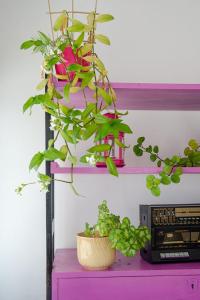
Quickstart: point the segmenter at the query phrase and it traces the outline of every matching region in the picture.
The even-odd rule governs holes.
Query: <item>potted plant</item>
[[[189,140],[187,147],[184,150],[184,155],[174,155],[171,157],[162,158],[159,153],[159,148],[156,144],[155,146],[150,145],[146,146],[144,145],[145,137],[139,137],[137,140],[137,144],[133,146],[133,151],[135,155],[140,157],[144,154],[148,154],[151,161],[156,163],[158,167],[163,167],[158,175],[159,176],[151,175],[146,176],[146,186],[151,192],[155,196],[160,196],[161,191],[160,188],[161,185],[169,185],[172,183],[178,184],[181,180],[181,176],[183,173],[183,167],[200,167],[200,144],[194,139]]]
[[[43,56],[42,69],[42,80],[37,87],[38,91],[45,89],[45,93],[40,93],[29,98],[25,103],[23,107],[23,112],[30,110],[36,105],[40,105],[42,110],[51,115],[51,129],[54,130],[55,135],[54,139],[50,140],[47,150],[40,150],[32,156],[29,166],[29,170],[37,170],[37,181],[27,183],[23,183],[15,190],[20,194],[25,186],[35,183],[40,183],[42,189],[46,190],[52,179],[48,176],[38,171],[45,161],[51,161],[60,160],[70,164],[71,168],[71,175],[69,180],[55,180],[69,183],[75,192],[73,184],[73,168],[78,161],[95,165],[99,162],[104,162],[112,175],[119,176],[115,163],[110,155],[106,157],[101,155],[106,151],[111,152],[116,143],[121,148],[127,147],[117,139],[120,132],[131,134],[132,132],[128,125],[123,122],[122,115],[118,113],[116,106],[117,96],[109,81],[107,69],[95,50],[95,45],[99,42],[105,45],[110,45],[110,41],[107,36],[97,33],[98,25],[113,20],[113,16],[109,14],[97,14],[95,5],[95,10],[88,14],[84,23],[70,16],[67,11],[63,11],[56,21],[52,29],[56,35],[51,38],[46,34],[40,31],[36,37],[26,41],[21,45],[21,49],[28,49],[32,48],[34,52],[38,52]],[[80,142],[85,142],[89,140],[93,141],[91,147],[84,153],[80,159],[74,154],[73,148]],[[82,99],[84,106],[83,110],[78,109],[69,104],[73,93],[78,93]],[[108,134],[112,134],[115,137],[113,145],[101,145],[100,141]],[[115,119],[107,118],[104,114],[108,107],[112,109],[114,114],[120,118]],[[57,79],[66,81],[62,90],[58,90],[56,83]],[[57,139],[62,140],[61,148],[57,146]],[[92,92],[92,96],[87,96],[88,89]]]
[[[135,227],[131,224],[130,219],[126,217],[122,219],[118,216],[111,213],[107,205],[107,202],[104,200],[98,207],[98,218],[97,222],[94,226],[90,226],[87,222],[86,224],[85,231],[77,235],[77,254],[79,262],[84,268],[91,270],[102,270],[106,269],[114,263],[115,261],[116,250],[119,250],[123,255],[128,256],[134,256],[145,244],[150,238],[150,233],[147,227],[143,226]]]

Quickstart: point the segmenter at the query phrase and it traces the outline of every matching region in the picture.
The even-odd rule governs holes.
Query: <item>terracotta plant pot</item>
[[[104,270],[111,266],[115,261],[116,257],[116,250],[111,248],[111,244],[108,238],[109,237],[88,237],[84,236],[84,233],[81,233],[77,235],[77,254],[79,263],[86,269],[91,270]]]

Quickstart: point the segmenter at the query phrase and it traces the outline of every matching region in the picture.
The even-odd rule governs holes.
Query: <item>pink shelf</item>
[[[173,275],[175,276],[180,274],[184,276],[192,274],[195,275],[197,274],[200,275],[200,262],[183,263],[169,264],[150,264],[146,262],[140,257],[139,252],[135,257],[129,258],[125,257],[118,253],[117,254],[117,261],[112,267],[107,270],[103,271],[87,271],[82,268],[79,264],[77,258],[76,249],[58,249],[56,251],[55,258],[53,266],[53,277],[57,275],[57,276],[65,278],[67,277],[71,278],[78,277],[90,277],[129,276],[149,276],[147,275],[156,276],[162,276]]]
[[[118,101],[117,100],[117,105],[118,109],[131,110],[187,110],[191,111],[200,110],[200,84],[168,84],[146,83],[111,83],[116,92]],[[81,92],[71,96],[71,101],[70,105],[79,108],[84,108],[84,98]],[[54,80],[56,87],[61,91],[67,82]],[[86,88],[86,97],[92,100],[92,96],[93,92]]]
[[[155,167],[128,167],[126,166],[122,168],[118,168],[119,175],[120,174],[158,174],[161,170],[161,168]],[[106,168],[88,167],[90,166],[84,167],[80,166],[74,168],[74,174],[109,174],[109,173]],[[69,167],[60,167],[58,163],[56,162],[52,162],[51,165],[51,173],[54,174],[67,174],[71,172],[71,168]],[[184,175],[185,174],[200,174],[200,167],[190,167],[186,168],[183,168]]]

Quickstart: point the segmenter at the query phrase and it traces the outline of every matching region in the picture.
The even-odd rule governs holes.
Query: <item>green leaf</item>
[[[65,159],[68,153],[68,149],[66,145],[64,145],[62,146],[61,147],[59,151],[63,153],[65,155]]]
[[[34,168],[36,170],[39,168],[42,163],[44,159],[44,157],[43,153],[39,152],[35,154],[32,158],[29,165],[29,170],[33,169]]]
[[[170,174],[172,170],[172,166],[166,165],[165,165],[163,169],[163,170],[166,174]]]
[[[195,139],[191,139],[188,143],[188,144],[193,150],[197,150],[199,146],[197,141]]]
[[[54,28],[53,26],[54,31],[56,31],[56,32],[63,29],[65,26],[66,28],[67,22],[67,17],[66,12],[63,12],[56,20],[54,24]]]
[[[45,160],[50,161],[57,160],[55,159],[60,159],[64,161],[66,157],[65,154],[58,150],[52,147],[53,148],[50,148],[44,152],[44,156]]]
[[[69,100],[70,88],[70,83],[67,83],[64,87],[63,91],[64,93],[64,97],[67,101],[68,103],[70,99]]]
[[[109,95],[111,94],[109,94],[103,89],[99,87],[98,88],[98,93],[101,97],[102,96],[103,99],[107,105],[111,105],[112,103],[112,97]]]
[[[164,174],[161,178],[161,183],[165,185],[169,185],[171,182],[171,180],[169,176],[165,175]]]
[[[162,161],[160,160],[158,161],[157,162],[157,166],[160,167],[161,167]]]
[[[84,39],[84,32],[82,32],[74,42],[74,44],[75,48],[79,48],[81,46]]]
[[[80,56],[84,56],[90,52],[91,52],[93,48],[93,44],[89,43],[86,43],[84,46],[79,49],[78,54],[79,58]],[[82,58],[85,59],[84,57]]]
[[[151,154],[150,156],[150,160],[153,162],[155,162],[157,160],[157,156],[155,154]]]
[[[96,17],[96,22],[98,22],[102,23],[111,21],[115,18],[111,15],[109,14],[101,14]]]
[[[124,144],[117,138],[115,138],[115,143],[121,148],[129,148]]]
[[[155,152],[157,154],[159,151],[159,147],[157,145],[153,147],[154,154]]]
[[[82,118],[83,120],[87,118],[89,114],[93,112],[93,110],[94,112],[96,108],[96,104],[94,103],[88,103],[86,108],[85,109],[82,113]]]
[[[110,122],[110,119],[106,117],[103,115],[101,115],[100,113],[95,116],[95,120],[97,124],[106,124]]]
[[[107,36],[100,34],[96,35],[95,34],[95,38],[100,42],[106,45],[110,45],[111,44],[109,38]]]
[[[38,95],[34,97],[30,97],[25,103],[23,106],[23,112],[25,112],[29,107],[30,109],[33,105],[40,104],[45,104],[45,102],[50,100],[50,98],[49,94],[40,94],[42,95]]]
[[[85,155],[80,158],[80,162],[83,163],[88,163],[88,158],[92,157],[91,156],[91,154],[86,154],[88,155]]]
[[[46,79],[42,80],[36,87],[36,90],[40,90],[44,89],[48,81],[48,79]]]
[[[81,86],[83,88],[87,87],[89,83],[90,83],[94,76],[94,73],[92,72],[85,72],[85,77],[82,81]],[[80,72],[77,76],[80,78],[81,78]]]
[[[133,133],[129,126],[126,124],[120,123],[117,125],[117,129],[122,132],[129,134]]]
[[[77,20],[72,20],[72,26],[68,27],[68,31],[71,32],[80,32],[84,31],[85,26],[84,24]]]
[[[145,140],[145,137],[139,137],[137,140],[138,145],[141,146]]]
[[[100,152],[109,151],[111,148],[112,147],[108,144],[102,144],[94,146],[87,150],[88,152],[92,153],[96,152]]]
[[[33,40],[28,40],[24,42],[23,42],[20,47],[20,49],[25,49],[23,50],[27,49],[32,48],[30,47],[35,46],[35,41]]]
[[[180,182],[180,176],[174,173],[174,174],[171,175],[171,180],[172,182],[177,184],[178,183]]]
[[[157,187],[153,187],[151,190],[152,195],[156,196],[156,197],[160,196],[160,192],[161,194],[160,189],[157,185]]]
[[[153,150],[151,145],[150,145],[145,149],[147,153],[151,153],[152,151]]]
[[[155,176],[153,175],[149,175],[146,177],[146,181],[150,183],[153,183],[154,182]]]
[[[96,136],[94,141],[96,142],[101,140],[111,132],[111,128],[109,123],[105,123],[107,124],[102,124],[102,125],[97,127],[97,129]]]
[[[51,181],[51,177],[45,174],[39,173],[38,172],[38,177],[41,181],[50,182]]]
[[[178,175],[182,175],[183,174],[183,170],[182,167],[177,167],[175,170],[174,174]]]
[[[134,145],[133,149],[133,153],[134,152],[136,156],[142,156],[143,155],[143,151],[138,145]]]
[[[23,112],[24,112],[30,107],[31,108],[33,104],[34,98],[35,97],[31,97],[24,103],[23,108]]]
[[[49,71],[55,64],[59,62],[59,57],[57,56],[55,56],[53,57],[48,60],[47,59],[46,67]]]
[[[68,72],[69,71],[73,71],[78,72],[82,70],[82,66],[78,64],[71,64],[71,65],[67,67]]]
[[[52,146],[54,143],[54,139],[49,139],[48,142],[48,148],[52,147]]]
[[[112,158],[111,157],[107,157],[106,160],[106,164],[108,169],[110,173],[111,174],[115,176],[118,176],[118,172],[115,164]]]
[[[51,40],[47,35],[40,31],[38,32],[40,40],[44,43],[42,44],[49,45],[51,44]]]

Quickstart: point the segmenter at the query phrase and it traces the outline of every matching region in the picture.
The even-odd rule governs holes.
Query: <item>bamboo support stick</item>
[[[54,37],[53,24],[52,16],[51,11],[51,7],[50,0],[48,0],[48,5],[49,11],[50,19],[51,29],[53,42],[55,40]]]
[[[68,13],[81,14],[89,14],[90,12],[76,11],[67,11]],[[52,15],[55,14],[60,14],[64,11],[53,11],[55,12],[50,11],[52,12],[48,12],[46,13]],[[96,13],[96,15],[99,15],[99,13]]]

